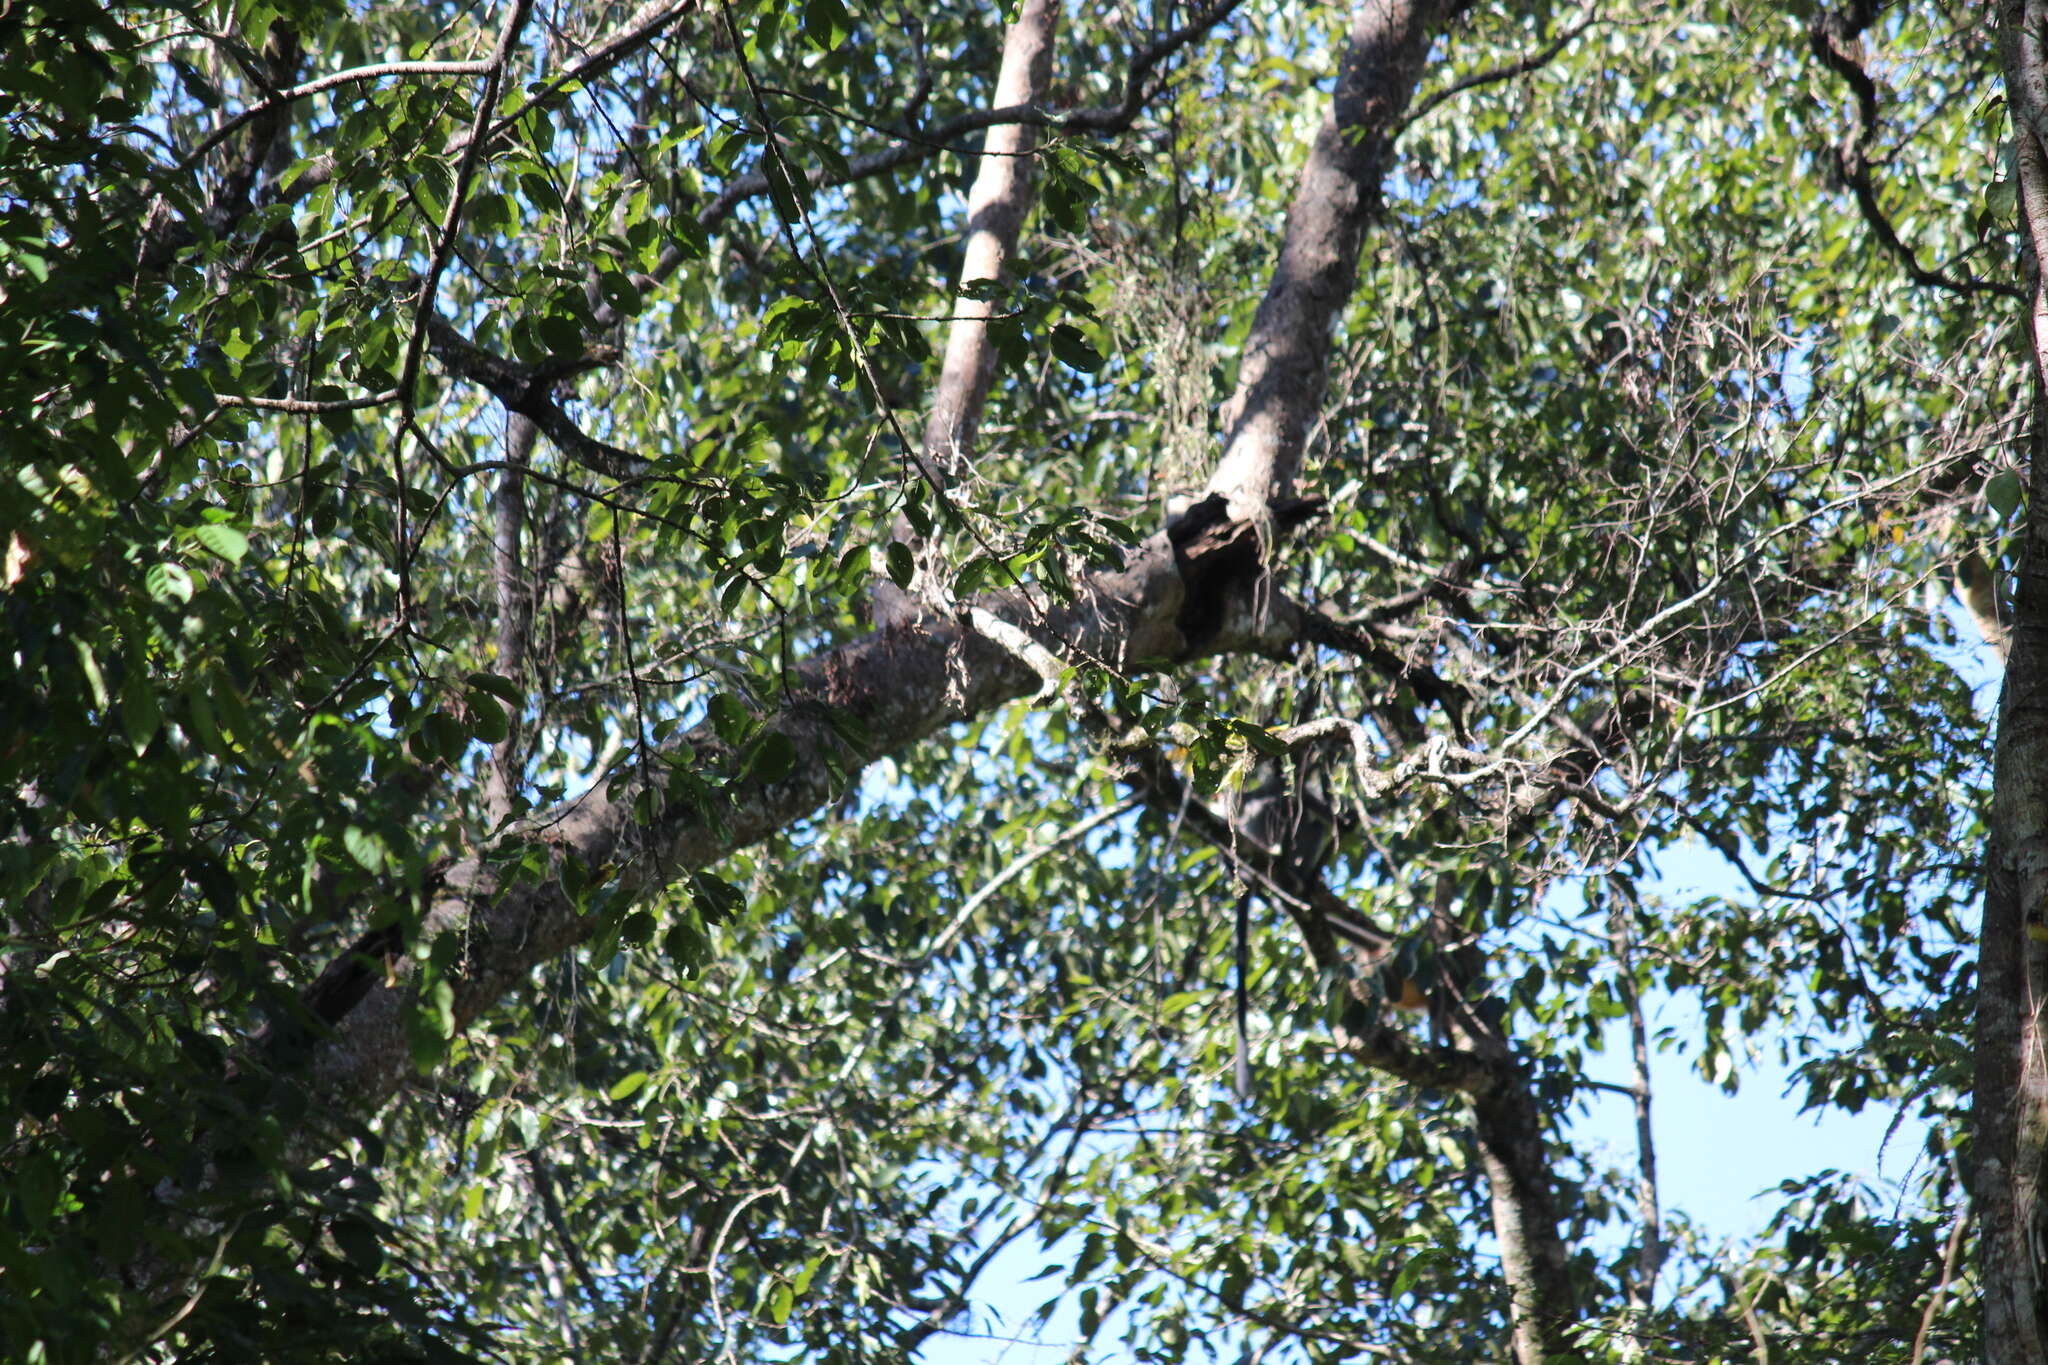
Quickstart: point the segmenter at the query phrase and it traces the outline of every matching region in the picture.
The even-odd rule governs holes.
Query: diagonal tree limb
[[[990,128],[968,198],[963,258],[941,369],[918,455],[926,483],[947,488],[971,464],[981,418],[995,373],[995,351],[989,329],[995,305],[977,285],[1001,281],[1015,252],[1033,199],[1032,152],[1037,130],[1026,124],[1005,124]],[[1043,102],[1049,83],[1058,8],[1051,0],[1026,0],[1007,30],[994,98],[997,106],[1035,106]],[[874,585],[874,620],[883,625],[907,619],[916,609],[917,583],[904,588],[884,578]],[[920,549],[906,517],[897,518],[895,539]]]
[[[1808,26],[1809,47],[1817,59],[1846,82],[1854,99],[1854,110],[1833,152],[1835,170],[1852,193],[1860,214],[1882,248],[1899,261],[1914,284],[1944,290],[1966,297],[1985,292],[2017,300],[2025,297],[2024,291],[2004,281],[1954,275],[1922,265],[1913,246],[1902,240],[1879,201],[1868,151],[1880,124],[1876,86],[1860,59],[1863,34],[1877,21],[1878,0],[1851,0],[1845,9],[1816,8]]]
[[[610,479],[628,480],[646,471],[648,461],[644,456],[590,436],[566,414],[552,396],[556,385],[566,378],[617,361],[615,348],[594,347],[581,356],[552,365],[531,366],[512,361],[476,345],[446,320],[430,314],[424,328],[434,354],[450,374],[482,386],[510,412],[530,421],[567,455],[585,467]]]
[[[788,742],[792,766],[778,777],[760,775],[707,725],[690,731],[639,772],[623,773],[580,798],[519,823],[481,855],[449,863],[433,879],[420,936],[430,940],[459,929],[464,952],[451,980],[457,1026],[466,1026],[500,997],[518,989],[532,967],[589,938],[598,920],[580,911],[561,880],[573,861],[581,881],[608,887],[614,906],[645,899],[828,804],[870,760],[1038,689],[1039,676],[999,645],[949,622],[876,632],[795,667],[782,702],[759,723]],[[1140,546],[1128,568],[1094,578],[1082,603],[1053,612],[1017,593],[990,595],[981,605],[1064,654],[1103,660],[1127,672],[1207,653],[1285,649],[1296,623],[1273,612],[1215,612],[1198,639],[1182,630],[1193,581],[1211,592],[1246,591],[1246,585],[1215,575],[1215,548],[1189,550],[1178,527]],[[331,973],[315,1011],[340,1027],[313,1060],[322,1091],[349,1110],[375,1109],[411,1071],[405,1030],[414,956],[388,934]],[[546,851],[549,872],[537,884],[501,862],[534,845]],[[673,779],[678,763],[693,781]]]
[[[1320,970],[1343,978],[1354,1005],[1343,1023],[1342,1041],[1352,1056],[1373,1069],[1417,1086],[1462,1094],[1469,1102],[1488,1187],[1491,1212],[1512,1299],[1511,1321],[1518,1365],[1535,1365],[1570,1358],[1574,1300],[1545,1143],[1542,1109],[1529,1079],[1493,1015],[1462,998],[1432,1002],[1449,1039],[1424,1046],[1387,1021],[1384,970],[1400,941],[1357,913],[1283,851],[1262,847],[1246,830],[1192,798],[1161,754],[1150,748],[1138,755],[1127,779],[1144,800],[1168,819],[1182,820],[1213,845],[1262,896],[1281,906],[1300,930],[1311,959]],[[1339,941],[1357,947],[1365,971],[1354,970]]]
[[[1288,213],[1276,270],[1256,313],[1241,358],[1236,391],[1221,413],[1226,447],[1206,489],[1224,497],[1238,520],[1257,520],[1270,501],[1291,495],[1309,430],[1320,412],[1332,331],[1353,290],[1365,227],[1378,213],[1398,125],[1420,75],[1430,43],[1467,0],[1364,0],[1352,19],[1331,105],[1315,138]]]

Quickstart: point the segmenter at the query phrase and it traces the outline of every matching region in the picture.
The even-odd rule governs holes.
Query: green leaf
[[[1092,374],[1101,369],[1104,360],[1078,328],[1065,323],[1054,326],[1050,338],[1051,348],[1056,358],[1073,369]]]
[[[438,1038],[447,1039],[454,1035],[456,1024],[453,1007],[454,997],[452,985],[447,980],[435,980],[423,994],[420,1004],[421,1010]]]
[[[1991,477],[1985,484],[1985,495],[1988,504],[2001,521],[2010,520],[2022,503],[2024,495],[2024,486],[2018,474],[2012,471],[2005,471]]]
[[[925,490],[923,484],[913,485],[905,499],[902,508],[905,518],[919,537],[929,537],[935,524],[925,505]]]
[[[200,526],[192,532],[193,538],[210,551],[231,564],[238,564],[249,549],[248,539],[241,532],[230,526],[215,523]]]
[[[343,846],[353,860],[366,871],[375,874],[382,870],[386,858],[382,841],[373,833],[353,825],[345,828],[342,837]]]
[[[730,746],[739,747],[751,733],[756,723],[753,714],[739,698],[729,693],[721,693],[713,696],[708,706],[709,716],[720,739]]]
[[[753,775],[760,781],[771,783],[783,780],[794,770],[796,763],[796,748],[789,736],[779,731],[769,731],[761,739],[755,750],[752,765]]]
[[[828,51],[838,46],[853,29],[853,22],[842,0],[806,0],[802,28],[803,36],[811,45]]]
[[[63,1178],[55,1165],[46,1155],[32,1154],[16,1170],[13,1182],[16,1204],[31,1230],[40,1232],[49,1221],[63,1192]]]
[[[232,749],[220,732],[214,711],[212,699],[205,687],[194,679],[186,683],[182,690],[185,706],[185,720],[192,735],[206,752],[225,759],[234,757]]]
[[[737,888],[711,872],[701,870],[692,874],[691,879],[695,903],[707,924],[717,924],[731,918],[745,903],[745,895]]]
[[[162,603],[181,605],[190,602],[195,587],[191,574],[183,565],[171,562],[158,562],[145,571],[144,580],[146,589],[155,600]]]
[[[2009,179],[1999,179],[1989,186],[1985,194],[1985,207],[1995,223],[2002,224],[2010,222],[2015,214],[2017,198],[2015,182]]]
[[[430,759],[436,757],[450,764],[459,762],[471,738],[471,731],[444,710],[435,710],[422,719],[420,733]]]
[[[993,564],[987,553],[977,552],[966,561],[955,573],[953,587],[956,594],[963,596],[978,592],[989,579],[993,571]]]
[[[489,744],[498,744],[509,736],[509,724],[506,713],[495,695],[478,688],[471,688],[465,693],[469,722],[475,737]]]
[[[345,1257],[354,1268],[365,1275],[374,1275],[382,1268],[384,1253],[377,1230],[366,1220],[353,1217],[336,1219],[330,1226],[330,1234]]]
[[[523,705],[523,698],[518,688],[511,680],[495,674],[486,672],[472,672],[466,676],[465,683],[468,687],[486,692],[515,708]]]
[[[642,293],[638,285],[625,273],[613,270],[604,272],[600,277],[599,288],[602,295],[620,314],[629,317],[637,315],[643,307]]]
[[[910,548],[901,541],[893,540],[888,544],[885,553],[888,575],[898,588],[908,590],[915,572],[914,559]]]
[[[641,1090],[649,1081],[649,1074],[645,1071],[635,1071],[625,1076],[611,1086],[607,1092],[608,1098],[614,1101],[626,1099]]]

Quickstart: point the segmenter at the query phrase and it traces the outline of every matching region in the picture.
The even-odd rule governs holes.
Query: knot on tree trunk
[[[1320,497],[1288,497],[1268,503],[1267,516],[1260,521],[1232,518],[1225,496],[1215,492],[1186,508],[1170,523],[1167,534],[1174,551],[1175,565],[1186,591],[1176,624],[1192,653],[1201,653],[1221,633],[1232,612],[1255,600],[1267,577],[1269,555],[1283,537],[1321,512],[1327,501]]]

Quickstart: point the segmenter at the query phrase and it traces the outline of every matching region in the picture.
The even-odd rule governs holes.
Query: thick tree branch
[[[529,417],[508,413],[505,435],[506,460],[493,495],[492,577],[497,618],[495,672],[523,692],[535,594],[523,544],[526,518],[525,469],[529,462],[539,429]],[[513,810],[518,787],[524,720],[517,707],[507,715],[507,735],[493,746],[490,762],[484,774],[484,810],[494,828]]]
[[[760,717],[760,733],[790,758],[788,771],[765,776],[757,766],[763,745],[737,752],[706,725],[575,801],[521,822],[479,855],[446,866],[431,889],[422,933],[430,939],[460,929],[463,953],[451,981],[457,1025],[467,1025],[500,997],[520,988],[530,970],[594,934],[599,918],[584,913],[564,887],[564,874],[607,888],[614,908],[648,898],[828,804],[874,759],[1039,688],[1041,678],[1009,651],[953,623],[927,622],[877,632],[797,667],[778,706]],[[1128,568],[1089,579],[1077,605],[1052,611],[1017,594],[991,595],[980,604],[1062,655],[1133,671],[1202,653],[1285,649],[1300,625],[1291,614],[1197,605],[1199,593],[1248,594],[1248,584],[1218,566],[1233,563],[1234,539],[1198,536],[1179,526],[1140,546]],[[344,1109],[375,1109],[411,1070],[405,1027],[414,957],[389,935],[323,977],[319,1015],[340,1021],[339,1032],[314,1058],[322,1090]],[[538,884],[503,862],[535,844],[547,851],[549,872]]]
[[[1382,641],[1354,630],[1316,611],[1305,616],[1307,638],[1320,646],[1361,659],[1392,682],[1410,689],[1421,702],[1441,708],[1461,743],[1470,743],[1463,714],[1471,696],[1465,688],[1442,677],[1435,669],[1426,664],[1409,662]]]
[[[1026,124],[1006,124],[990,129],[969,195],[962,265],[939,379],[929,411],[921,446],[922,476],[929,484],[944,490],[971,464],[980,421],[995,371],[995,350],[988,330],[995,303],[972,286],[1001,281],[1014,254],[1033,198],[1031,153],[1036,129]],[[1057,6],[1049,0],[1027,0],[1007,30],[994,99],[998,106],[1038,106],[1044,99],[1050,79]],[[878,580],[873,593],[876,624],[899,622],[914,612],[919,585],[913,583],[907,591],[888,580]],[[907,519],[898,517],[895,539],[920,549]]]
[[[1222,412],[1225,451],[1208,484],[1208,491],[1223,495],[1239,520],[1256,520],[1269,501],[1291,494],[1308,432],[1320,412],[1332,329],[1352,292],[1365,227],[1378,211],[1398,124],[1417,83],[1430,43],[1464,0],[1366,0],[1355,14],[1339,69],[1334,100],[1313,144],[1288,215],[1277,267],[1252,324],[1240,364],[1236,392]]]
[[[400,61],[373,63],[336,72],[272,93],[226,120],[178,163],[177,170],[185,173],[197,168],[220,145],[246,125],[279,112],[297,102],[342,86],[397,77],[462,77],[487,75],[493,68],[493,58],[468,61]],[[466,134],[459,141],[466,144],[470,140]]]
[[[993,378],[995,357],[988,330],[995,304],[971,286],[1002,280],[1018,243],[1032,197],[1031,155],[1036,130],[1027,124],[1007,124],[990,129],[969,196],[962,266],[939,381],[932,401],[923,440],[923,455],[933,475],[952,476],[972,460],[980,419]],[[1049,0],[1026,0],[1007,33],[995,95],[996,106],[1034,106],[1043,101],[1050,77],[1057,6]]]
[[[1362,1064],[1411,1084],[1463,1094],[1471,1104],[1504,1271],[1513,1297],[1513,1326],[1517,1365],[1538,1365],[1568,1357],[1576,1314],[1544,1136],[1543,1113],[1529,1079],[1492,1012],[1461,993],[1476,984],[1442,980],[1425,997],[1448,1041],[1422,1045],[1389,1021],[1388,1000],[1404,993],[1385,979],[1400,941],[1349,907],[1288,849],[1268,848],[1245,827],[1194,799],[1156,748],[1138,752],[1128,781],[1162,818],[1183,823],[1214,845],[1259,896],[1283,908],[1297,926],[1317,968],[1345,979],[1353,1004],[1343,1026],[1343,1044]],[[1445,910],[1451,881],[1440,878],[1432,929],[1440,950],[1453,952],[1458,929]]]
[[[1652,1121],[1649,1034],[1638,988],[1633,916],[1637,908],[1632,898],[1614,903],[1610,912],[1610,942],[1615,958],[1617,988],[1630,1032],[1632,1081],[1626,1092],[1632,1098],[1638,1151],[1636,1194],[1639,1235],[1634,1271],[1628,1282],[1628,1303],[1638,1323],[1645,1322],[1655,1307],[1656,1287],[1665,1255]],[[1622,1342],[1623,1359],[1637,1362],[1645,1357],[1640,1335],[1632,1331]]]

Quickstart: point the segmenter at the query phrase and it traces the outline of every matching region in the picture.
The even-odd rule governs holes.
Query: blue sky
[[[1765,1048],[1745,1073],[1734,1096],[1697,1075],[1690,1058],[1675,1051],[1652,1052],[1651,1074],[1660,1195],[1666,1213],[1681,1211],[1710,1238],[1744,1238],[1759,1235],[1781,1202],[1778,1183],[1835,1169],[1893,1185],[1906,1176],[1923,1143],[1918,1122],[1895,1123],[1895,1110],[1873,1105],[1860,1113],[1799,1113],[1802,1088]],[[1048,1365],[1064,1360],[1081,1338],[1073,1311],[1063,1311],[1035,1335],[1026,1331],[1026,1319],[1057,1290],[1058,1279],[1027,1282],[1060,1254],[1026,1238],[997,1258],[982,1278],[974,1319],[965,1332],[934,1337],[919,1355],[925,1365]],[[1623,1169],[1635,1166],[1636,1144],[1631,1101],[1621,1094],[1592,1092],[1587,1112],[1572,1125],[1572,1135],[1589,1155]],[[1627,1085],[1630,1065],[1625,1025],[1616,1020],[1605,1051],[1593,1059],[1590,1078]],[[1650,1003],[1650,1026],[1673,1025],[1681,1038],[1698,1035],[1687,1003],[1668,999]],[[1665,883],[1674,895],[1695,871],[1708,874],[1715,855],[1703,851],[1694,859],[1681,850],[1666,862]],[[1108,1363],[1127,1359],[1115,1346],[1113,1330],[1103,1331],[1090,1358]]]
[[[1888,1106],[1873,1105],[1854,1115],[1838,1110],[1801,1113],[1802,1086],[1776,1057],[1773,1037],[1759,1037],[1734,1095],[1699,1075],[1688,1051],[1653,1049],[1651,1059],[1652,1117],[1661,1203],[1665,1214],[1682,1213],[1709,1240],[1758,1237],[1784,1200],[1779,1184],[1830,1171],[1850,1173],[1889,1189],[1906,1179],[1923,1150],[1923,1125]],[[1050,1365],[1064,1360],[1081,1338],[1073,1311],[1065,1309],[1025,1342],[1028,1316],[1057,1289],[1058,1279],[1026,1282],[1061,1254],[1026,1238],[992,1263],[981,1282],[976,1311],[965,1332],[936,1336],[920,1352],[925,1365]],[[1644,892],[1676,903],[1740,891],[1732,871],[1716,852],[1694,842],[1666,848],[1657,857],[1658,877],[1643,884]],[[1635,1167],[1636,1141],[1631,1101],[1623,1094],[1589,1090],[1585,1111],[1571,1124],[1571,1136],[1587,1155],[1623,1170]],[[1938,650],[1975,691],[1988,754],[1998,678],[1967,617],[1953,602],[1948,608],[1958,643]],[[1615,1020],[1603,1050],[1589,1059],[1588,1078],[1624,1086],[1632,1079],[1626,1025]],[[1667,1025],[1679,1040],[1699,1037],[1697,1015],[1689,1001],[1666,997],[1645,1001],[1652,1038]],[[1091,1359],[1108,1363],[1128,1359],[1115,1347],[1113,1326],[1099,1335]],[[1218,1342],[1223,1359],[1234,1352]]]

